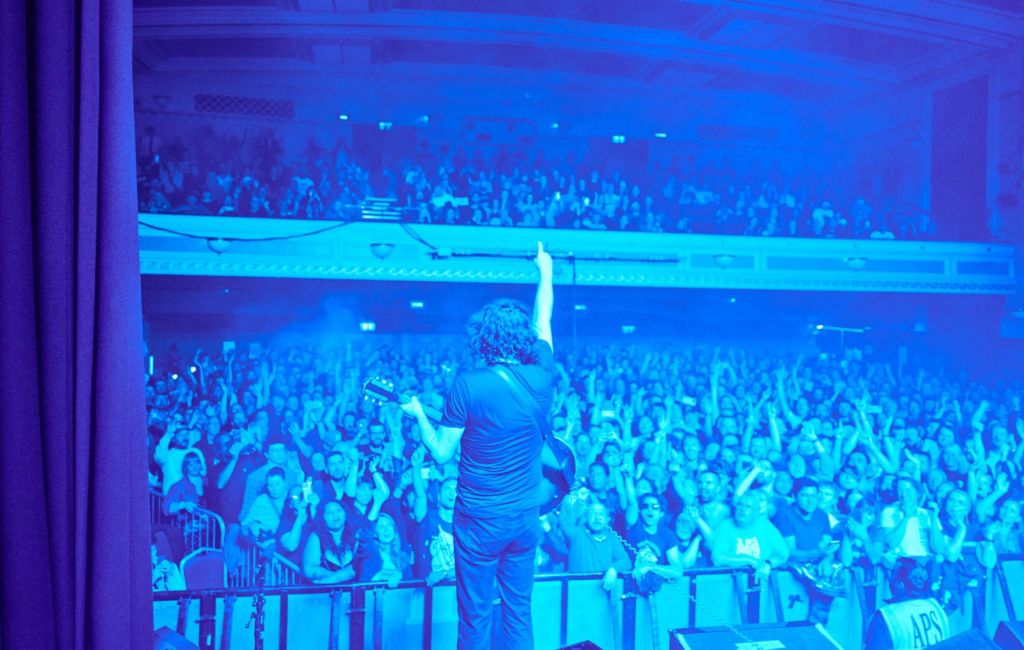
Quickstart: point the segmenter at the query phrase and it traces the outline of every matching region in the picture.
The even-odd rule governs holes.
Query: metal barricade
[[[687,570],[680,584],[664,587],[658,594],[639,596],[628,586],[610,601],[601,586],[601,574],[559,574],[535,576],[534,626],[544,647],[562,647],[582,635],[603,634],[606,640],[616,639],[614,646],[625,650],[649,646],[651,635],[679,627],[733,627],[742,631],[745,624],[783,623],[777,588],[754,589],[750,570],[718,567]],[[429,649],[448,646],[453,641],[457,622],[453,582],[447,580],[430,587],[420,580],[402,582],[395,590],[380,582],[315,585],[305,584],[298,566],[275,553],[267,566],[268,634],[277,641],[269,647],[346,647],[363,650],[393,647]],[[189,628],[202,618],[196,608],[203,600],[239,599],[247,609],[255,592],[254,571],[258,548],[245,551],[244,567],[226,589],[154,593],[157,608],[163,606],[165,624],[173,624],[174,613],[180,618],[179,630]],[[840,643],[856,647],[864,636],[861,622],[874,612],[873,597],[861,590],[878,590],[879,577],[857,574],[846,597],[855,607],[842,607],[846,612],[839,621],[830,621],[829,628]],[[663,605],[674,604],[660,609],[661,624],[652,632],[652,607],[655,596]],[[1005,596],[1013,595],[1002,566],[995,576]],[[244,618],[234,620],[235,634],[245,634]],[[970,627],[970,619],[962,621],[954,633]],[[190,613],[187,622],[181,618],[186,610]],[[606,622],[611,628],[598,630]]]
[[[152,525],[171,526],[181,531],[183,546],[183,556],[195,550],[201,548],[223,549],[225,538],[225,524],[223,518],[213,511],[197,507],[191,512],[180,512],[168,515],[164,513],[162,507],[165,496],[154,490],[150,490],[149,497],[149,502]]]
[[[237,548],[239,555],[237,566],[230,567],[228,578],[228,586],[233,589],[243,589],[255,587],[256,582],[257,564],[262,554],[266,563],[265,570],[266,586],[283,587],[309,584],[297,565],[277,552],[267,555],[265,550],[248,542],[243,542],[243,545]]]

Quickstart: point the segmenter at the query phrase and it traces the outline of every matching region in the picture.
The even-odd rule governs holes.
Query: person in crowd
[[[288,487],[284,470],[280,467],[273,467],[266,473],[264,490],[254,499],[252,506],[240,523],[243,531],[249,535],[254,542],[265,548],[274,542],[288,498]]]
[[[275,469],[281,469],[280,473],[284,478],[284,490],[300,484],[303,476],[302,469],[290,460],[286,441],[282,436],[267,437],[264,444],[266,459],[266,464],[250,472],[246,478],[241,514],[242,519],[246,518],[250,509],[266,486],[269,473]],[[266,430],[265,426],[260,425],[259,430]]]
[[[886,531],[885,538],[888,556],[892,558],[906,557],[927,560],[932,554],[929,541],[932,525],[933,513],[921,506],[921,487],[913,478],[903,477],[896,482],[897,501],[883,508],[880,519],[881,528]]]
[[[276,551],[294,564],[301,565],[302,559],[302,551],[312,529],[320,502],[320,496],[312,489],[311,480],[307,480],[302,486],[292,487],[289,491],[285,507],[282,513],[276,534]]]
[[[409,221],[431,223],[640,231],[645,232],[695,232],[729,235],[843,237],[894,239],[897,224],[900,238],[934,238],[935,225],[920,211],[913,217],[875,210],[867,198],[849,191],[841,202],[835,196],[811,202],[806,197],[826,192],[797,191],[765,181],[744,185],[718,170],[718,160],[686,169],[660,165],[640,183],[628,182],[624,172],[575,174],[573,152],[561,160],[550,159],[528,174],[517,165],[517,156],[504,153],[492,156],[478,150],[474,159],[452,153],[446,143],[437,143],[431,156],[436,164],[407,163],[385,168],[380,175],[392,182],[370,183],[369,161],[360,161],[344,152],[345,145],[306,147],[298,158],[284,160],[278,152],[270,164],[262,139],[241,139],[234,133],[219,133],[207,125],[190,136],[142,138],[138,144],[139,207],[142,212],[312,219],[348,220],[346,209],[355,208],[367,197],[392,196],[404,210]],[[280,140],[272,135],[276,152],[286,150]],[[891,203],[891,198],[879,196],[878,201]]]
[[[650,593],[658,590],[665,580],[673,580],[682,577],[683,561],[676,536],[664,523],[667,508],[664,498],[659,494],[647,493],[638,498],[639,517],[630,527],[626,539],[633,548],[635,553],[633,575],[642,593]]]
[[[603,573],[602,586],[606,591],[611,591],[620,575],[625,575],[631,568],[631,561],[620,538],[609,528],[610,520],[606,506],[600,501],[595,499],[583,487],[583,491],[571,496],[569,502],[561,508],[559,523],[565,537],[568,548],[567,571],[571,573]]]
[[[1020,554],[1022,550],[1022,541],[1024,541],[1024,529],[1022,529],[1021,502],[1015,499],[1007,499],[1000,505],[998,518],[987,525],[985,532],[985,537],[993,542],[997,554]]]
[[[1019,382],[994,383],[947,371],[923,358],[890,363],[878,354],[790,357],[751,347],[730,352],[680,344],[665,350],[638,339],[633,347],[584,345],[571,354],[559,354],[552,376],[555,434],[575,442],[578,474],[605,507],[609,540],[647,522],[640,506],[660,497],[660,523],[677,549],[679,565],[661,559],[648,565],[669,572],[713,562],[720,531],[750,516],[747,512],[730,513],[730,494],[756,499],[758,518],[774,519],[794,562],[814,545],[801,543],[799,528],[827,516],[832,540],[839,540],[838,565],[871,572],[905,557],[919,563],[937,599],[958,579],[969,592],[975,558],[984,568],[993,555],[1018,552],[1021,546],[1022,457],[1024,453]],[[475,362],[456,343],[421,345],[412,336],[399,348],[372,343],[316,347],[265,343],[230,353],[196,355],[162,351],[145,391],[153,487],[169,496],[159,507],[191,501],[193,454],[213,473],[202,491],[205,506],[223,516],[228,528],[225,558],[235,552],[247,478],[270,462],[263,451],[283,434],[283,466],[291,472],[277,526],[261,528],[279,553],[304,567],[310,537],[324,529],[324,503],[345,500],[339,544],[353,552],[352,559],[329,570],[357,569],[356,527],[367,544],[378,537],[377,524],[385,513],[393,519],[403,545],[415,551],[409,575],[431,580],[455,579],[452,520],[458,495],[458,459],[430,462],[417,422],[392,418],[385,409],[360,400],[362,378],[379,375],[391,378],[405,391],[435,404],[451,391],[453,377]],[[551,515],[543,547],[550,557],[542,568],[552,570],[571,559],[559,516]],[[566,175],[549,187],[565,196],[599,195],[603,184],[589,185],[589,173],[582,189]],[[307,504],[304,521],[297,523],[307,477],[320,505]],[[818,482],[817,507],[806,516],[809,480]],[[576,528],[589,535],[590,512],[576,512]],[[510,190],[509,209],[528,202]],[[198,368],[186,382],[182,359]],[[397,493],[386,497],[373,472]],[[757,566],[749,553],[734,566]],[[497,200],[503,191],[498,174],[493,177]]]
[[[397,587],[400,581],[409,577],[411,549],[406,546],[398,534],[398,529],[393,518],[385,512],[376,518],[374,536],[360,544],[355,561],[358,580],[366,582],[373,581],[384,581],[392,588]]]
[[[789,558],[791,562],[808,564],[817,563],[830,558],[839,548],[839,541],[833,537],[832,526],[826,513],[819,508],[819,484],[815,479],[805,477],[794,483],[795,500],[793,504],[784,506],[779,509],[772,521],[789,547]]]
[[[452,526],[457,496],[457,479],[449,478],[441,482],[437,491],[436,508],[426,509],[426,497],[417,497],[417,513],[423,512],[418,531],[418,575],[425,578],[429,586],[443,580],[455,578],[454,538]],[[422,477],[419,482],[426,482]]]
[[[807,580],[810,601],[808,620],[814,623],[823,623],[827,621],[828,609],[831,603],[831,595],[820,587],[836,573],[831,565],[842,542],[833,536],[833,528],[827,514],[818,507],[820,490],[818,481],[806,477],[797,481],[794,486],[795,499],[793,503],[781,507],[772,520],[789,548],[789,561],[795,565],[799,565],[798,574]]]
[[[265,464],[265,458],[260,452],[253,426],[246,429],[238,429],[230,434],[223,434],[218,437],[216,453],[213,463],[217,492],[217,500],[219,511],[229,526],[235,524],[239,521],[244,499],[247,480],[250,474]]]
[[[185,581],[178,567],[164,556],[160,555],[157,544],[153,543],[151,546],[152,568],[152,581],[153,591],[181,591],[186,589]]]
[[[194,449],[187,452],[183,457],[181,470],[182,478],[173,485],[163,499],[163,514],[176,514],[180,512],[191,513],[197,508],[204,508],[206,504],[206,497],[207,493],[206,480],[203,469],[202,455]]]
[[[319,519],[314,529],[310,534],[304,547],[302,569],[306,578],[315,584],[334,584],[352,581],[356,576],[356,571],[353,565],[354,555],[353,548],[345,542],[345,510],[339,501],[327,501],[321,505]]]
[[[940,603],[950,611],[960,609],[964,593],[970,593],[974,596],[977,610],[979,605],[980,589],[986,569],[992,569],[997,562],[995,547],[991,539],[982,537],[981,531],[971,512],[971,501],[967,491],[954,489],[948,493],[938,514],[931,519],[930,546],[934,553],[933,561],[936,565],[933,572],[939,575],[938,595]]]
[[[161,438],[154,451],[154,459],[160,466],[163,472],[162,491],[166,496],[172,486],[179,482],[183,476],[184,465],[183,461],[185,456],[193,449],[192,430],[182,425],[177,420],[173,419],[168,422],[166,431]],[[206,466],[201,453],[197,451],[201,464],[200,471],[201,475],[206,475]]]
[[[786,563],[790,556],[790,548],[777,528],[761,514],[763,497],[755,492],[749,491],[737,499],[733,516],[723,522],[715,529],[712,545],[712,560],[715,566],[744,567],[752,567],[759,580],[765,583],[773,569]]]
[[[710,566],[710,548],[700,528],[698,521],[699,517],[695,517],[690,511],[682,511],[676,515],[673,527],[677,542],[677,546],[681,553],[681,565],[684,570],[696,567],[700,568]]]

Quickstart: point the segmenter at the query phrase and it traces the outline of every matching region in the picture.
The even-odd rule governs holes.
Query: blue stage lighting
[[[623,334],[631,334],[635,333],[636,327],[633,325],[624,325],[623,324],[622,329]]]
[[[375,322],[369,321],[365,322],[360,322],[360,330],[363,332],[374,332],[376,328]]]
[[[653,137],[660,139],[664,139],[668,137],[668,134],[665,132],[655,132]]]
[[[422,301],[415,300],[410,302],[410,308],[415,309],[423,309],[424,307],[424,302]]]
[[[349,119],[349,115],[344,113],[342,113],[338,115],[338,120],[341,121],[348,121]]]
[[[612,142],[615,144],[621,144],[625,143],[626,139],[627,138],[623,135],[613,135],[612,138]]]

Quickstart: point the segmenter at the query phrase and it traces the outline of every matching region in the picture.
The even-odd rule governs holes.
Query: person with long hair
[[[542,534],[540,519],[543,435],[534,413],[550,413],[555,370],[550,323],[553,305],[552,259],[539,242],[535,262],[540,274],[532,317],[523,304],[506,298],[492,301],[471,318],[468,330],[470,342],[485,366],[465,372],[457,376],[446,399],[439,428],[429,421],[419,400],[414,397],[401,408],[417,419],[423,442],[439,465],[452,460],[461,442],[458,485],[453,518],[457,607],[459,612],[458,643],[459,650],[489,648],[493,640],[504,648],[533,649],[531,601],[535,553]],[[492,607],[496,595],[501,598],[500,629],[491,634]]]
[[[386,581],[389,587],[394,588],[406,575],[410,565],[409,550],[403,543],[394,520],[389,514],[381,513],[375,522],[375,535],[359,547],[356,560],[358,578],[360,582]]]
[[[345,511],[341,503],[334,499],[322,504],[314,531],[309,534],[303,554],[303,574],[311,581],[317,584],[332,584],[350,581],[355,578],[356,574],[353,564],[354,553],[344,540],[345,526]]]
[[[971,499],[966,490],[954,489],[946,495],[941,511],[932,519],[931,546],[934,553],[933,564],[933,581],[938,583],[937,596],[941,604],[950,612],[961,608],[964,594],[970,592],[975,600],[974,612],[977,618],[978,602],[986,569],[994,568],[997,560],[993,542],[983,538],[981,529],[973,515]]]

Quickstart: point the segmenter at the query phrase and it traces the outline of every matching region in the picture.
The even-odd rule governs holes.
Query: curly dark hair
[[[518,301],[504,298],[500,298],[492,301],[471,317],[467,328],[472,348],[481,356],[488,365],[494,365],[504,360],[512,360],[522,363],[535,362],[533,348],[538,338],[533,328],[531,316],[525,305]]]

